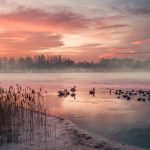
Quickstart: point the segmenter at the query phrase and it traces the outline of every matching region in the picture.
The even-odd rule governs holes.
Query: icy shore
[[[91,134],[84,130],[79,128],[70,121],[59,117],[54,116],[51,116],[47,117],[47,125],[46,134],[44,133],[40,135],[40,139],[38,136],[38,131],[35,138],[35,139],[31,141],[26,142],[22,140],[21,142],[17,143],[10,144],[6,144],[0,147],[0,150],[99,150],[97,149],[104,150],[140,150],[142,149],[138,148],[118,143],[101,137]],[[36,132],[36,128],[35,126],[35,130]]]

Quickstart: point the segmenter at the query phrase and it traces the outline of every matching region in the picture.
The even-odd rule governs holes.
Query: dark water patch
[[[147,128],[135,128],[131,129],[121,130],[117,132],[113,135],[112,134],[112,138],[118,141],[132,145],[138,146],[141,147],[148,149],[150,149],[150,128],[146,127]]]

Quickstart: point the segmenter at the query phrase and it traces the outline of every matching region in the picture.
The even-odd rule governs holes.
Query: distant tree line
[[[68,58],[65,58],[61,56],[51,56],[38,55],[40,56],[30,57],[10,58],[0,58],[0,72],[44,72],[59,72],[57,71],[65,72],[70,71],[72,72],[77,71],[81,72],[86,71],[96,72],[115,71],[150,71],[150,60],[145,60],[125,59],[104,59],[106,58],[101,59],[97,62],[96,63],[92,62],[86,62],[88,61],[80,62],[76,62]]]

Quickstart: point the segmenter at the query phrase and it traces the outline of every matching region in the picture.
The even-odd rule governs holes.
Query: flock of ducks
[[[76,96],[76,86],[75,86],[70,89],[71,90],[66,89],[58,91],[58,96],[61,97],[66,97],[70,95],[70,96],[75,98]],[[88,92],[90,93],[88,94],[95,96],[95,91],[96,93],[95,88],[94,88]]]
[[[71,97],[75,97],[76,95],[75,91],[76,93],[76,86],[75,86],[72,88],[71,89],[69,92],[68,89],[58,91],[58,96],[61,97],[66,97],[70,95]]]
[[[120,90],[111,90],[109,91],[110,95],[113,94],[115,94],[116,95],[118,99],[125,99],[129,101],[132,99],[136,99],[138,101],[150,101],[150,90],[133,90],[135,89],[129,90],[124,90],[118,89]],[[70,95],[70,96],[75,98],[76,96],[76,86],[75,86],[70,89],[71,90],[66,89],[58,91],[58,96],[61,97],[66,97]],[[92,88],[89,92],[89,95],[91,95],[95,96],[96,91],[94,87],[93,90]]]
[[[136,99],[138,101],[144,101],[145,103],[146,100],[150,101],[150,90],[137,90],[131,89],[133,90],[125,90],[127,91],[120,90],[116,90],[115,89],[114,94],[117,95],[118,99],[123,98],[129,101],[132,99]],[[112,94],[112,90],[110,90],[110,94]]]

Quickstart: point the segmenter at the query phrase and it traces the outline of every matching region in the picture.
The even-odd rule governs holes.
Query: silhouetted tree
[[[37,55],[39,56],[31,57],[21,57],[17,59],[18,58],[9,58],[3,57],[5,58],[0,58],[0,71],[4,72],[7,71],[40,71],[44,70],[51,71],[58,71],[56,70],[62,71],[71,70],[80,71],[84,70],[82,71],[139,71],[143,70],[146,71],[150,71],[150,60],[144,60],[124,59],[118,59],[114,58],[112,59],[108,59],[104,58],[99,60],[97,63],[91,62],[83,61],[76,63],[72,60],[68,58],[65,58],[59,55],[60,56],[51,56]]]

